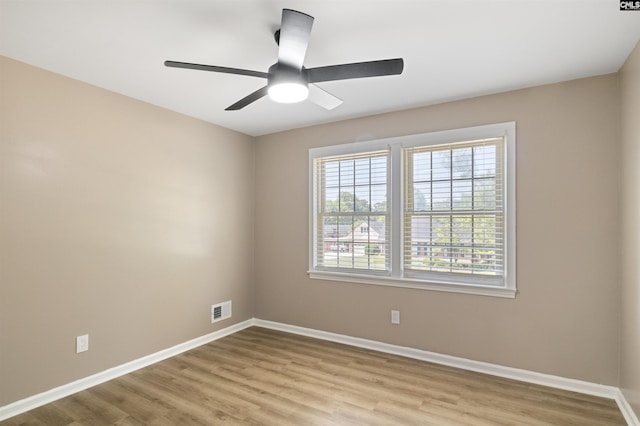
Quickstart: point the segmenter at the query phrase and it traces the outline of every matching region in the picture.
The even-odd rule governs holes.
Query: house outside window
[[[515,122],[320,148],[310,149],[310,277],[314,278],[506,297],[515,297]]]

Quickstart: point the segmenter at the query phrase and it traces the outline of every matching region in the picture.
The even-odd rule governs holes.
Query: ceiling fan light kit
[[[281,103],[297,103],[305,100],[308,98],[309,90],[307,85],[296,83],[285,83],[276,84],[268,86],[268,92],[269,96],[273,101]]]
[[[274,64],[269,68],[267,90],[269,96],[273,101],[281,103],[296,103],[306,100],[309,94],[308,82],[304,75],[304,69],[300,70],[290,67]]]
[[[327,109],[332,109],[343,103],[340,99],[318,87],[313,83],[379,76],[398,75],[402,73],[404,65],[402,58],[327,66],[306,69],[303,65],[314,19],[312,16],[290,9],[283,9],[280,29],[274,35],[279,46],[278,53],[278,61],[269,68],[268,73],[242,69],[173,61],[165,61],[165,66],[223,73],[242,75],[267,79],[267,85],[257,90],[225,109],[230,111],[241,109],[265,96],[279,103],[296,103],[308,99],[312,102]],[[309,84],[314,87],[310,90]]]

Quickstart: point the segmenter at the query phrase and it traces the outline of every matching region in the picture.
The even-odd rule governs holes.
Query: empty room
[[[302,1],[260,0],[0,0],[0,424],[8,425],[640,425],[640,0],[444,0]]]

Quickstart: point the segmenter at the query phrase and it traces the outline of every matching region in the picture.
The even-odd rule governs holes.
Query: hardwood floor
[[[239,425],[578,425],[622,425],[626,424],[615,402],[611,400],[519,382],[257,327],[252,327],[185,353],[4,421],[2,425],[210,425],[220,424]]]

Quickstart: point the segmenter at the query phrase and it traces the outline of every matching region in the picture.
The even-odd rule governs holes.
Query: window
[[[509,297],[515,297],[515,122],[312,149],[310,153],[311,186],[310,277],[315,278]]]
[[[371,273],[390,272],[389,249],[389,213],[387,205],[389,158],[389,150],[383,150],[351,155],[334,156],[319,158],[315,161],[317,188],[316,235],[316,269],[348,271],[367,271]]]
[[[403,218],[403,268],[406,276],[437,280],[450,280],[473,284],[501,285],[504,268],[504,199],[503,195],[504,145],[502,137],[440,145],[422,146],[404,149],[404,185],[405,190]]]

